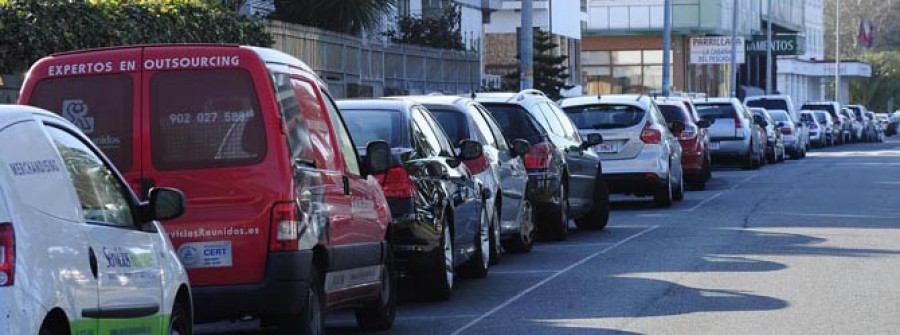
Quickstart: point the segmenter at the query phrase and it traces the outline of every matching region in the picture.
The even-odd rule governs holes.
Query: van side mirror
[[[483,145],[477,141],[469,140],[462,140],[459,146],[460,150],[459,159],[466,161],[476,159],[483,156]]]
[[[530,144],[527,140],[521,139],[515,139],[512,144],[512,151],[511,153],[513,157],[523,156],[530,151]]]
[[[677,121],[674,121],[670,122],[669,129],[674,133],[680,133],[686,129],[686,125],[684,122],[675,120]]]
[[[149,192],[149,201],[146,206],[149,211],[146,215],[147,221],[154,220],[171,220],[179,217],[185,212],[185,196],[181,191],[170,188],[151,188]]]
[[[365,163],[369,173],[372,174],[378,174],[385,173],[390,169],[392,160],[392,151],[390,145],[385,141],[378,140],[367,143]]]
[[[696,122],[696,124],[699,128],[704,129],[711,127],[711,123],[710,121],[705,119],[701,119]]]
[[[582,144],[582,149],[586,149],[600,144],[603,143],[603,139],[602,135],[596,133],[592,133],[587,135],[585,140]]]

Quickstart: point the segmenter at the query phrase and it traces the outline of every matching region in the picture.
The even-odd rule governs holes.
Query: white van
[[[73,125],[62,118],[39,109],[23,106],[0,106],[0,334],[192,334],[191,296],[186,273],[158,220],[175,218],[184,211],[184,198],[180,191],[161,188],[152,190],[148,202],[141,203],[99,149]]]

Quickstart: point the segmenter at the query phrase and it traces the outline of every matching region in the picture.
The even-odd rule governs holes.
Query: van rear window
[[[60,115],[76,125],[98,146],[120,171],[126,172],[132,168],[132,140],[134,108],[134,91],[132,79],[127,74],[111,74],[90,76],[44,79],[37,83],[29,102],[33,106],[42,108]]]
[[[730,103],[726,103],[722,104],[698,104],[694,106],[696,106],[698,115],[702,118],[713,119],[730,119],[736,117],[736,112],[734,106]]]
[[[211,70],[158,72],[150,81],[150,111],[151,155],[154,168],[161,170],[174,170],[238,166],[258,163],[264,159],[266,151],[265,130],[258,99],[251,77],[245,70]]]
[[[756,107],[763,108],[769,110],[775,109],[784,110],[788,110],[788,108],[786,100],[774,99],[760,99],[758,100],[750,100],[745,104],[749,107]]]
[[[644,119],[646,112],[642,109],[634,106],[626,105],[599,104],[595,105],[566,107],[565,111],[579,129],[607,129],[628,128],[639,124]]]

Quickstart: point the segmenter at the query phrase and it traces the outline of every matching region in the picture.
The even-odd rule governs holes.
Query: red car
[[[689,99],[674,97],[667,98],[656,98],[656,103],[667,122],[680,121],[686,125],[685,130],[676,135],[682,148],[682,164],[685,181],[694,188],[701,190],[705,188],[706,183],[711,177],[711,171],[710,138],[707,130],[711,125],[709,121],[699,118],[693,104]]]
[[[371,143],[367,161],[362,161],[324,82],[302,61],[272,49],[221,45],[155,45],[92,50],[54,55],[40,60],[30,69],[19,103],[37,106],[57,113],[80,127],[110,158],[138,194],[143,196],[152,186],[175,186],[185,192],[187,204],[185,215],[164,225],[188,273],[192,287],[195,320],[199,323],[250,316],[261,317],[263,323],[298,333],[320,333],[326,310],[349,306],[357,308],[357,318],[364,329],[385,329],[391,326],[395,312],[395,287],[387,236],[391,218],[387,202],[373,174],[386,171],[391,148],[384,142]]]

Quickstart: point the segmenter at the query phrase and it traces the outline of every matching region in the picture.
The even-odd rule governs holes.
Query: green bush
[[[274,42],[265,28],[264,22],[258,18],[243,18],[219,5],[197,0],[9,0],[0,2],[0,73],[18,73],[27,70],[34,61],[53,53],[92,48],[155,43],[231,43],[261,46],[271,46]]]

